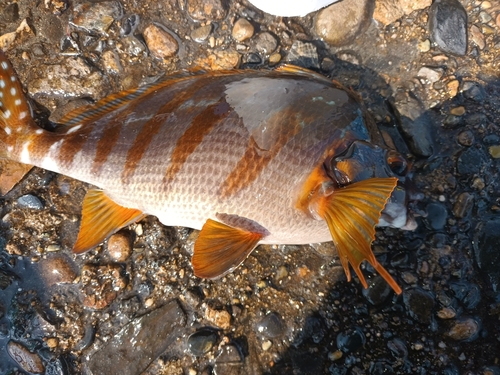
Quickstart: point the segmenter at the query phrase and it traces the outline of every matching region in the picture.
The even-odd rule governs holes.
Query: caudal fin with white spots
[[[25,97],[20,83],[16,76],[12,67],[5,54],[0,49],[0,145],[0,157],[5,157],[9,158],[14,147],[24,135],[31,131],[34,125],[28,104]]]

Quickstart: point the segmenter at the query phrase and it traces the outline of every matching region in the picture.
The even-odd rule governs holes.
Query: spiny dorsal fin
[[[331,83],[331,80],[324,76],[320,74],[309,69],[294,65],[289,64],[285,64],[280,66],[275,69],[277,71],[290,73],[298,75],[306,76],[306,77],[318,79]]]
[[[123,227],[128,225],[142,218],[144,215],[140,210],[125,208],[115,203],[100,190],[94,189],[90,189],[87,193],[84,199],[82,213],[82,217],[80,229],[77,240],[73,249],[74,253],[80,254],[96,246],[109,236]]]
[[[340,259],[349,281],[351,277],[349,267],[349,262],[365,288],[367,288],[367,283],[360,269],[361,263],[366,259],[388,283],[397,294],[401,294],[401,289],[392,277],[376,259],[371,249],[371,244],[375,238],[375,228],[385,205],[397,183],[397,178],[371,178],[334,190],[331,195],[324,197],[318,208],[318,213],[327,223],[331,233],[334,244],[338,251]]]
[[[240,265],[248,256],[257,245],[259,241],[263,238],[263,234],[249,231],[243,229],[231,227],[225,224],[209,219],[208,219],[200,232],[194,246],[194,253],[192,259],[192,263],[195,275],[201,278],[214,279],[221,277],[230,272]]]

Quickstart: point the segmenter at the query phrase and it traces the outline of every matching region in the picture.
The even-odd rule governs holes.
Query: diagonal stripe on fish
[[[61,125],[54,133],[39,128],[33,120],[21,87],[7,58],[0,51],[0,140],[4,146],[0,156],[70,176],[99,187],[88,191],[83,203],[81,228],[73,250],[78,254],[96,246],[117,230],[147,215],[156,215],[163,224],[189,227],[201,230],[195,245],[192,261],[195,275],[213,280],[237,268],[258,244],[305,244],[333,240],[349,280],[351,265],[365,287],[367,283],[360,269],[361,262],[368,260],[398,294],[402,291],[390,274],[378,263],[370,248],[378,222],[396,227],[411,228],[411,218],[406,211],[403,188],[397,185],[406,175],[405,158],[384,148],[380,135],[353,94],[322,76],[297,67],[286,67],[271,71],[240,70],[209,72],[199,71],[183,72],[154,84],[114,94],[93,104],[70,112],[60,120]],[[392,209],[383,211],[388,200]]]

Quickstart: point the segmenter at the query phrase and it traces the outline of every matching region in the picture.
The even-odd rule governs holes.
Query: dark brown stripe
[[[222,98],[219,102],[208,106],[194,118],[190,126],[178,140],[171,156],[171,162],[166,172],[164,181],[168,184],[169,182],[173,181],[176,175],[181,169],[187,159],[196,149],[202,142],[205,136],[219,123],[229,114],[231,109],[228,103]]]
[[[91,169],[93,174],[99,174],[104,164],[107,160],[118,140],[120,135],[120,126],[125,117],[123,113],[111,123],[105,126],[103,133],[97,143],[96,148],[96,152]]]
[[[82,150],[95,126],[94,125],[96,124],[93,123],[89,124],[83,124],[81,128],[73,133],[66,135],[61,134],[64,140],[59,151],[59,158],[58,162],[62,165],[70,166],[73,163],[75,155]]]

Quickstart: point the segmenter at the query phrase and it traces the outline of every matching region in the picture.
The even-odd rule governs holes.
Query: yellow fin
[[[375,228],[385,205],[397,183],[397,178],[372,178],[348,185],[344,188],[337,189],[330,195],[325,197],[318,208],[318,213],[327,223],[335,245],[338,251],[340,259],[349,281],[351,277],[349,267],[349,262],[365,288],[367,288],[367,283],[360,269],[360,264],[366,259],[388,283],[398,295],[402,293],[401,289],[393,278],[377,261],[371,249],[371,244],[375,237]]]
[[[257,245],[262,238],[264,234],[248,231],[243,229],[231,227],[225,224],[210,219],[209,218],[201,230],[198,238],[194,246],[194,253],[192,259],[192,263],[195,275],[200,278],[213,279],[220,277],[230,272],[241,264]]]
[[[94,189],[90,189],[87,193],[84,199],[82,213],[82,219],[79,234],[73,249],[74,253],[80,254],[96,246],[109,236],[121,228],[138,220],[144,216],[142,212],[136,209],[131,209],[123,207],[115,203],[100,190]]]

